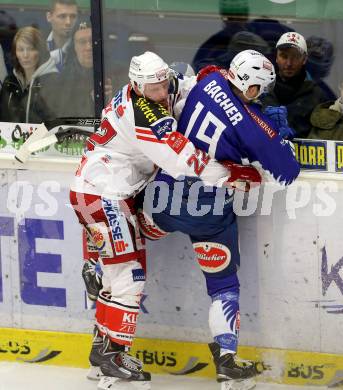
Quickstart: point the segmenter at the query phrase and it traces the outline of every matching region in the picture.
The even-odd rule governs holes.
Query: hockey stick
[[[51,145],[57,142],[61,142],[75,134],[87,136],[91,135],[96,127],[100,124],[100,119],[87,117],[83,118],[76,118],[69,117],[65,118],[59,118],[40,124],[24,143],[16,154],[15,159],[23,164],[27,161],[31,154],[41,149]]]

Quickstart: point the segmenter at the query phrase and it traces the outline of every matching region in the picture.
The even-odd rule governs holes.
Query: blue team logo
[[[173,128],[173,124],[175,120],[174,118],[169,117],[165,117],[156,121],[152,124],[150,126],[151,129],[155,135],[160,141],[166,134],[171,132]]]

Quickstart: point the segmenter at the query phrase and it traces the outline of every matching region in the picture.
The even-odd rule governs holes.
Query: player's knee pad
[[[237,351],[239,327],[240,327],[239,298],[239,289],[237,292],[237,286],[230,289],[229,287],[226,291],[216,293],[212,297],[212,302],[209,313],[209,323],[210,329],[215,341],[219,344],[221,348],[235,353]]]
[[[137,210],[137,217],[139,225],[140,232],[144,235],[143,236],[150,240],[157,240],[164,237],[168,235],[168,233],[162,230],[152,219],[148,214],[144,212],[145,211],[141,208]]]
[[[140,297],[143,291],[145,280],[145,273],[140,262],[134,260],[123,263],[111,264],[102,266],[103,272],[102,280],[103,286],[103,290],[109,292],[113,298],[118,300],[125,299],[128,305],[130,299],[133,303],[138,301],[136,297]]]

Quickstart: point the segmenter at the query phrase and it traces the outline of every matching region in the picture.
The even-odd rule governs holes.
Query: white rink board
[[[341,184],[336,182],[339,192],[330,194],[338,207],[332,216],[316,217],[313,213],[313,207],[318,201],[314,189],[318,182],[309,182],[312,187],[311,198],[307,206],[295,211],[296,219],[290,219],[285,209],[285,192],[275,198],[272,215],[240,217],[239,222],[241,257],[241,267],[239,274],[241,285],[241,320],[240,343],[244,345],[323,352],[343,353],[343,340],[340,335],[343,324],[343,260],[339,265],[339,261],[343,256],[343,243],[341,239],[343,209],[343,195]],[[170,332],[180,339],[199,340],[203,341],[208,339],[207,314],[209,300],[206,296],[204,280],[193,257],[190,241],[185,236],[178,234],[156,243],[150,249],[150,277],[148,283],[150,295],[160,297],[147,320],[152,324],[156,322],[161,328],[144,328],[144,337],[161,337]],[[325,263],[322,254],[322,249],[325,245],[327,256],[328,273],[320,271]],[[323,289],[324,280],[329,284],[324,296]],[[327,312],[331,310],[341,311],[336,314]],[[330,274],[331,268],[336,265],[336,270]],[[333,310],[324,306],[335,306]],[[184,324],[184,328],[179,328],[180,324]],[[148,304],[148,298],[144,303]]]
[[[343,259],[342,221],[343,211],[343,182],[332,180],[334,192],[325,195],[333,200],[337,209],[329,216],[316,216],[313,210],[317,210],[318,204],[327,207],[327,201],[317,192],[319,180],[306,181],[309,190],[309,197],[298,188],[298,198],[307,204],[295,210],[296,219],[291,219],[286,211],[292,194],[284,192],[275,194],[272,215],[253,215],[239,218],[242,264],[239,274],[241,285],[241,323],[240,344],[245,345],[343,354],[343,339],[340,332],[343,327]],[[69,206],[69,183],[72,178],[72,173],[16,170],[0,170],[0,177],[0,228],[1,240],[0,327],[8,327],[77,332],[91,332],[94,311],[85,310],[85,298],[83,284],[80,274],[82,263],[82,249],[81,230]],[[138,336],[204,342],[210,339],[207,320],[209,302],[201,272],[193,256],[190,241],[180,234],[174,234],[163,240],[148,245],[148,278],[138,330]],[[24,199],[16,185],[26,182]],[[327,256],[323,256],[324,246]]]

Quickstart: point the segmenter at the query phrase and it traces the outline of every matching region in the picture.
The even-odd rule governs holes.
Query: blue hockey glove
[[[278,130],[283,127],[287,127],[288,126],[287,115],[287,108],[284,106],[267,106],[264,111],[264,114],[268,116],[274,123],[276,126],[277,130]]]
[[[279,129],[279,135],[283,138],[288,140],[292,140],[295,136],[296,134],[294,130],[288,126],[284,126],[280,128]]]

